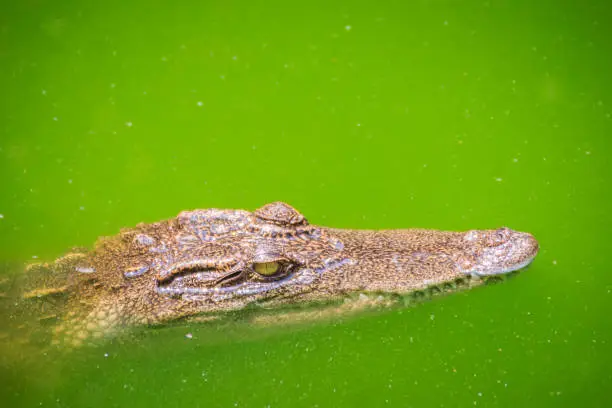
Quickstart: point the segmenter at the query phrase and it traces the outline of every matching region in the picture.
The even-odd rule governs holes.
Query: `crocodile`
[[[386,230],[358,230],[329,228],[310,224],[302,214],[285,202],[273,202],[253,211],[214,208],[180,212],[177,217],[122,230],[116,236],[99,238],[92,250],[78,249],[50,263],[31,264],[27,269],[21,299],[38,304],[40,318],[53,321],[55,343],[78,346],[91,339],[115,333],[124,328],[141,325],[157,325],[197,316],[217,316],[253,305],[268,308],[345,298],[357,294],[405,294],[466,279],[498,276],[527,267],[538,253],[538,243],[532,235],[507,228],[458,232],[421,229]]]

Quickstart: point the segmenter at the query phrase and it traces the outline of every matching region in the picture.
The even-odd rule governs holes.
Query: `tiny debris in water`
[[[194,338],[193,337],[193,334],[191,333],[187,333],[186,335],[185,333],[185,338],[190,339]]]

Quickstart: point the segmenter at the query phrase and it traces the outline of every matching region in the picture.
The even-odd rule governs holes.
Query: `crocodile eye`
[[[275,274],[279,271],[281,265],[277,262],[264,262],[262,263],[258,263],[254,264],[254,270],[259,274],[265,276],[271,276]]]

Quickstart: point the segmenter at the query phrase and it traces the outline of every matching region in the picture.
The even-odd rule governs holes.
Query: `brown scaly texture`
[[[501,274],[522,268],[532,261],[538,250],[538,243],[531,235],[506,228],[457,232],[412,229],[379,231],[333,229],[309,224],[303,215],[287,204],[276,201],[255,211],[211,209],[181,212],[176,218],[123,230],[116,236],[99,239],[93,250],[70,253],[51,264],[31,265],[25,275],[27,289],[21,293],[21,301],[28,305],[35,304],[40,318],[53,321],[54,342],[77,346],[90,339],[114,333],[122,328],[146,324],[157,324],[194,316],[212,317],[256,303],[268,307],[312,301],[323,301],[365,292],[401,294],[471,276],[485,276]]]

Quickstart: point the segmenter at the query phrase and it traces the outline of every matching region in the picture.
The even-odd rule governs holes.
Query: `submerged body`
[[[255,211],[207,209],[181,212],[176,218],[124,230],[116,236],[100,239],[93,250],[72,253],[50,264],[32,266],[27,274],[32,280],[22,298],[32,301],[47,302],[58,297],[62,299],[62,311],[51,316],[56,322],[56,337],[76,346],[88,338],[110,333],[122,327],[144,324],[158,324],[192,316],[215,316],[256,303],[267,307],[310,301],[324,301],[362,292],[389,293],[405,293],[471,276],[486,276],[506,273],[522,268],[532,261],[538,250],[537,241],[529,234],[506,229],[453,232],[415,229],[378,231],[335,229],[310,225],[302,215],[287,204],[278,202],[269,204]]]

